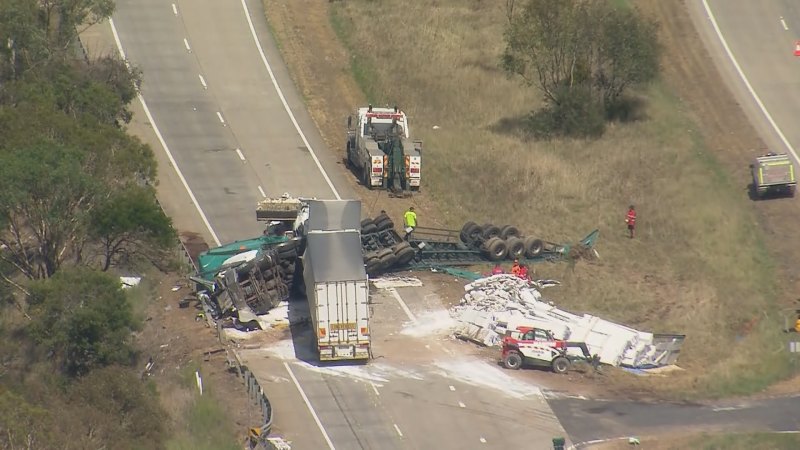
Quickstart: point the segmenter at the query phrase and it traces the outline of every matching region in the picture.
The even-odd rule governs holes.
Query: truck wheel
[[[370,224],[374,224],[374,222],[372,219],[368,218],[361,220],[360,225],[362,229]]]
[[[392,249],[388,248],[384,248],[375,252],[375,257],[379,259],[380,259],[387,255],[390,255],[394,253]]]
[[[474,222],[469,221],[465,223],[462,228],[460,235],[461,241],[467,244],[472,244],[477,236],[480,236],[482,233],[482,229]]]
[[[510,352],[503,358],[503,365],[506,369],[517,370],[521,368],[523,360],[522,356],[517,352]]]
[[[373,234],[378,232],[379,230],[377,226],[373,223],[370,223],[363,227],[362,228],[361,232],[363,236],[364,235]]]
[[[532,237],[527,237],[524,242],[526,256],[530,258],[536,257],[542,253],[544,246],[543,242],[539,239]]]
[[[552,368],[553,372],[559,374],[563,374],[567,372],[570,366],[570,361],[566,357],[560,356],[555,358],[552,362]]]
[[[381,267],[380,259],[372,258],[367,261],[365,265],[365,270],[368,275],[372,276],[378,273]]]
[[[409,247],[400,249],[396,254],[397,260],[398,265],[405,265],[411,262],[415,258],[416,253],[414,249]]]
[[[398,260],[394,253],[389,254],[384,256],[380,258],[380,265],[384,271],[390,269],[396,265]]]
[[[508,253],[508,249],[505,242],[499,238],[495,237],[486,242],[486,250],[488,257],[491,261],[498,261],[504,259]]]
[[[508,250],[508,259],[515,259],[522,258],[525,254],[525,246],[523,241],[517,237],[512,236],[504,241]]]
[[[506,225],[502,227],[499,235],[502,239],[507,240],[511,237],[520,237],[520,231],[515,227],[510,225]]]
[[[488,226],[483,228],[483,237],[486,239],[490,239],[495,237],[499,237],[501,231],[499,227],[489,224]]]
[[[385,215],[381,215],[376,218],[375,221],[378,231],[382,231],[394,228],[395,225],[391,218]]]

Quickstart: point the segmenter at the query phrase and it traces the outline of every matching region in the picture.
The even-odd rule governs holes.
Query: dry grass
[[[783,353],[763,350],[777,345],[777,319],[764,313],[773,311],[776,283],[755,217],[741,188],[729,179],[706,148],[700,131],[684,111],[685,106],[660,82],[639,92],[646,105],[646,118],[633,123],[612,125],[603,139],[596,141],[559,140],[550,142],[526,141],[509,125],[540,104],[540,96],[497,69],[503,47],[504,1],[419,0],[414,2],[378,2],[351,0],[332,4],[332,23],[353,54],[353,72],[369,99],[377,104],[401,104],[412,118],[415,135],[425,140],[425,188],[447,225],[457,227],[466,220],[516,224],[526,232],[555,241],[576,240],[595,228],[601,229],[600,262],[578,265],[572,272],[561,266],[538,266],[539,275],[556,276],[567,282],[552,297],[565,307],[600,315],[651,331],[686,333],[688,337],[680,363],[687,369],[668,389],[684,393],[712,395],[751,392],[788,373],[788,359]],[[628,204],[636,204],[640,219],[637,240],[626,239],[623,219]]]

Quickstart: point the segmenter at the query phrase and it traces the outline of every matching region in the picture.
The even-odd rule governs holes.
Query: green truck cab
[[[759,157],[750,165],[753,179],[753,192],[756,198],[762,198],[769,194],[784,194],[793,197],[796,189],[796,178],[794,164],[790,156],[786,154],[778,154],[771,152]]]

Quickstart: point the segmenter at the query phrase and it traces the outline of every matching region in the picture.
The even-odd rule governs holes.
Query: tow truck
[[[405,113],[396,106],[392,108],[381,108],[370,106],[358,108],[355,114],[348,117],[346,152],[345,162],[360,176],[360,181],[369,189],[378,188],[390,190],[395,194],[406,194],[420,189],[421,173],[421,155],[423,146],[421,140],[411,140],[408,119]]]
[[[503,338],[501,362],[506,369],[518,370],[525,365],[550,367],[553,372],[560,374],[567,373],[573,360],[583,360],[589,362],[595,369],[599,364],[599,356],[590,354],[587,345],[583,342],[572,342],[555,339],[550,331],[544,329],[524,326],[520,326],[513,330],[509,330]],[[583,356],[568,355],[568,348],[579,348]]]

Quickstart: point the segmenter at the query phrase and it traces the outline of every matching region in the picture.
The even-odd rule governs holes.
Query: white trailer
[[[368,279],[364,266],[361,250],[360,221],[360,203],[355,201],[331,201],[311,200],[309,204],[309,215],[305,225],[305,249],[302,257],[305,286],[320,361],[367,360],[370,356],[369,292]]]

